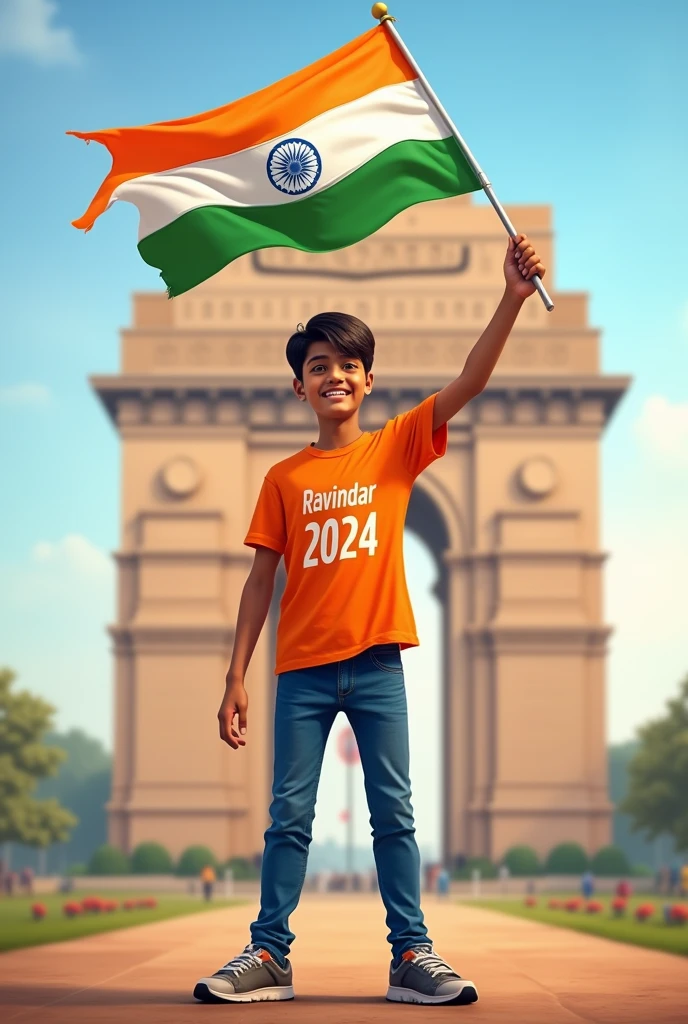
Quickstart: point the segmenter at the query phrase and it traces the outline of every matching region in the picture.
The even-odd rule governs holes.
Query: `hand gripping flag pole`
[[[517,236],[517,232],[506,212],[494,193],[491,183],[483,171],[437,96],[417,63],[401,38],[394,24],[395,20],[388,12],[387,4],[375,3],[372,8],[371,15],[381,23],[390,34],[401,52],[417,74],[419,79],[438,112],[445,122],[477,177],[483,190],[497,213],[507,232],[513,238]],[[547,310],[551,311],[555,306],[538,275],[534,275],[530,280],[540,295]]]

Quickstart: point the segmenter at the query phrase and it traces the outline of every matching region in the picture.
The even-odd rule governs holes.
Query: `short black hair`
[[[374,357],[375,341],[371,330],[364,322],[352,315],[339,312],[325,312],[317,314],[310,318],[304,329],[297,330],[289,339],[286,349],[286,357],[295,376],[299,381],[303,381],[303,367],[308,347],[313,343],[319,341],[330,342],[339,354],[361,359],[366,375],[371,371]]]

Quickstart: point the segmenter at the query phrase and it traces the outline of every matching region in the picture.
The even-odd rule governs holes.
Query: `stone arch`
[[[455,499],[430,468],[417,479],[411,495],[405,526],[426,543],[437,565],[437,579],[433,589],[440,606],[441,625],[440,674],[440,700],[442,727],[440,784],[441,788],[441,822],[440,839],[442,860],[448,864],[456,853],[457,827],[463,800],[462,793],[468,770],[466,760],[469,752],[466,743],[458,743],[454,724],[463,691],[455,685],[458,678],[465,682],[468,667],[463,646],[455,643],[453,638],[465,629],[466,602],[461,599],[461,583],[451,577],[456,574],[459,557],[467,553],[467,539],[464,520]]]
[[[382,389],[369,411],[372,429],[444,385],[469,352],[489,289],[500,286],[501,258],[483,273],[477,257],[497,244],[492,210],[476,206],[466,219],[464,197],[413,207],[360,246],[303,260],[291,249],[275,249],[235,262],[177,306],[160,293],[135,296],[133,326],[122,334],[122,373],[91,379],[122,439],[123,454],[121,550],[117,553],[121,601],[113,634],[115,650],[116,728],[109,838],[125,850],[153,837],[177,854],[188,844],[189,830],[221,858],[260,851],[269,802],[273,651],[264,632],[249,667],[253,739],[241,759],[223,757],[216,743],[217,688],[233,642],[239,596],[250,561],[241,541],[266,468],[311,440],[307,419],[291,400],[288,380],[280,370],[284,341],[306,308],[354,308],[367,301],[379,340]],[[599,374],[596,331],[588,325],[583,295],[557,295],[567,331],[552,331],[535,300],[528,308],[529,362],[519,360],[518,337],[506,349],[487,390],[452,427],[453,441],[445,459],[422,474],[411,497],[407,526],[426,540],[438,562],[444,614],[444,855],[499,857],[511,844],[527,842],[544,854],[554,842],[575,839],[592,852],[610,838],[603,725],[604,663],[608,630],[601,618],[599,591],[605,553],[598,551],[597,448],[603,427],[628,384],[627,379]],[[504,484],[504,468],[529,457],[534,441],[563,465],[569,484],[528,505]],[[151,490],[151,481],[174,452],[182,452],[198,465],[203,484],[185,499]],[[522,207],[522,227],[550,240],[549,214],[541,208]],[[164,405],[185,413],[162,420],[149,411]],[[437,251],[459,252],[459,264],[445,266]],[[552,729],[565,712],[568,725],[562,737]],[[195,722],[179,740],[178,722]],[[532,414],[526,423],[520,417],[526,402]],[[157,694],[169,694],[162,713]],[[239,323],[250,315],[251,331]]]

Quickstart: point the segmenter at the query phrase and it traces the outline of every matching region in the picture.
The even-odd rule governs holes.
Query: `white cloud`
[[[37,406],[49,404],[50,399],[50,391],[45,385],[35,382],[26,382],[0,387],[0,405],[10,406]]]
[[[605,621],[615,628],[611,638],[608,670],[609,728],[611,740],[618,741],[633,735],[636,725],[662,713],[665,701],[675,694],[680,681],[688,671],[685,622],[685,581],[688,576],[688,545],[685,538],[685,524],[688,518],[688,505],[660,504],[655,510],[636,516],[631,513],[616,516],[607,526],[605,548],[611,553],[604,575]]]
[[[676,466],[688,466],[688,402],[671,402],[661,395],[654,395],[646,399],[640,415],[635,424],[636,433],[650,454],[656,455],[669,464]]]
[[[58,12],[58,4],[53,0],[3,0],[0,9],[0,52],[8,53],[27,57],[42,65],[79,64],[83,57],[78,48],[71,28],[52,24]]]
[[[82,610],[90,604],[111,604],[114,594],[114,564],[109,555],[80,534],[70,534],[54,542],[42,540],[34,544],[27,561],[0,567],[5,587],[4,598],[15,608],[29,609],[38,615],[42,614],[41,609],[51,607],[55,604],[79,606]]]
[[[65,571],[100,576],[104,574],[109,576],[112,570],[112,562],[105,552],[94,545],[85,537],[75,534],[70,534],[55,542],[41,541],[35,544],[32,550],[32,560],[36,563],[52,566]]]

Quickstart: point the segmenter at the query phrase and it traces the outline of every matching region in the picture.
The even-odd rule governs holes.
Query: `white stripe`
[[[140,213],[139,240],[169,224],[186,212],[206,205],[251,206],[277,205],[303,199],[331,186],[394,144],[407,140],[434,141],[448,137],[450,132],[417,80],[384,87],[356,100],[331,109],[286,134],[254,147],[227,156],[129,180],[115,189],[111,201],[124,200],[137,205]],[[292,195],[281,191],[272,184],[267,174],[267,160],[274,146],[283,140],[295,137],[304,139],[313,145],[321,156],[322,168],[318,182],[308,192]]]

